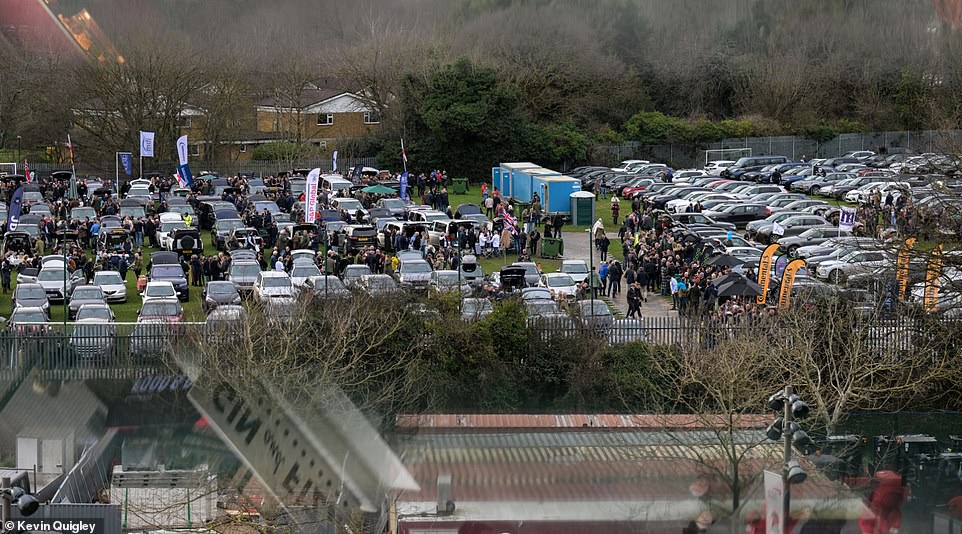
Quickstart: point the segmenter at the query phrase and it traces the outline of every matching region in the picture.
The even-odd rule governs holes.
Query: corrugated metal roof
[[[723,414],[715,415],[592,414],[573,414],[551,415],[527,414],[426,414],[424,415],[399,415],[396,420],[396,426],[400,429],[456,429],[460,431],[473,428],[488,430],[499,429],[507,430],[514,429],[518,430],[543,428],[560,429],[590,429],[594,428],[619,429],[681,429],[694,430],[714,427],[726,423],[728,416]],[[771,422],[771,417],[766,415],[746,415],[736,415],[736,424],[742,428],[763,428]]]

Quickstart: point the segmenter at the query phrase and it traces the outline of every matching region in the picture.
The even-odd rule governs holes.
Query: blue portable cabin
[[[501,171],[501,187],[498,188],[504,198],[509,198],[515,196],[514,189],[515,191],[514,181],[519,170],[528,169],[541,168],[537,165],[529,162],[515,162],[513,163],[503,163],[500,165]]]
[[[492,186],[492,192],[495,188],[499,191],[503,190],[502,177],[502,169],[500,166],[492,167],[492,180],[491,184]]]
[[[560,176],[560,172],[542,168],[520,170],[513,174],[512,197],[518,201],[527,203],[531,202],[534,192],[538,191],[536,184],[539,178],[555,176]]]
[[[562,175],[544,176],[535,177],[534,189],[538,194],[541,199],[542,205],[545,213],[550,214],[570,214],[571,208],[570,194],[581,190],[581,182],[574,178]]]

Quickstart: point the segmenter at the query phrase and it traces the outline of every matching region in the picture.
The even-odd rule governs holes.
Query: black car
[[[150,257],[150,263],[148,266],[148,279],[152,281],[168,281],[172,283],[177,293],[178,299],[186,302],[189,298],[189,287],[184,268],[180,262],[180,256],[175,252],[161,251],[152,253]]]
[[[735,204],[728,206],[721,211],[704,212],[705,215],[714,220],[724,222],[728,222],[739,226],[743,226],[749,222],[768,217],[772,212],[766,205],[757,203],[748,203],[744,204]]]
[[[182,229],[173,229],[170,234],[172,251],[186,257],[196,254],[203,254],[203,244],[200,237],[200,231],[195,228],[186,228]]]
[[[673,222],[686,225],[693,224],[702,224],[733,231],[736,229],[735,225],[729,222],[717,221],[701,213],[684,213],[680,214],[674,214],[669,217]]]
[[[203,301],[202,299],[203,310],[207,313],[221,305],[239,305],[241,302],[241,297],[233,282],[227,281],[211,281],[206,284],[203,291]]]

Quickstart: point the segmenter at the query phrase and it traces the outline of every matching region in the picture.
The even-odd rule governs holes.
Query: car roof
[[[286,272],[276,271],[262,271],[261,274],[262,278],[272,278],[270,277],[278,278],[282,277],[289,278],[289,276]]]

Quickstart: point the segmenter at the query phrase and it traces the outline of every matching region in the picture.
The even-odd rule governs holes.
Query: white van
[[[328,191],[331,195],[329,196],[349,196],[349,189],[354,184],[350,181],[343,178],[339,175],[325,175],[321,177],[320,184],[321,189]]]

